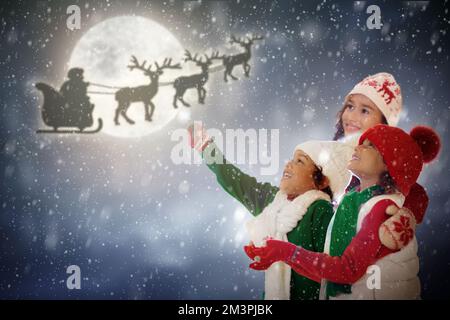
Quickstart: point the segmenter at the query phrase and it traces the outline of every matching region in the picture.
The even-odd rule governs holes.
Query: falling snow
[[[280,161],[287,160],[296,144],[311,139],[329,139],[333,137],[335,117],[347,92],[366,75],[382,71],[393,73],[402,87],[404,106],[400,126],[406,130],[419,123],[433,126],[445,142],[449,137],[450,92],[448,88],[449,42],[448,1],[397,2],[382,5],[383,29],[368,31],[366,24],[365,1],[348,2],[320,1],[134,1],[112,1],[80,2],[82,29],[70,31],[66,27],[66,8],[72,1],[3,1],[0,6],[2,122],[0,128],[1,171],[0,224],[0,298],[54,298],[199,299],[259,299],[263,290],[263,274],[248,270],[248,261],[241,247],[249,241],[243,225],[252,216],[222,189],[206,165],[174,165],[170,157],[171,147],[170,134],[193,120],[202,120],[209,128],[280,129]],[[266,39],[253,48],[250,77],[245,77],[239,66],[233,72],[239,79],[224,83],[222,72],[211,73],[205,105],[196,103],[196,92],[186,98],[193,102],[191,108],[181,108],[177,117],[164,128],[147,136],[132,139],[120,138],[101,133],[94,135],[39,135],[34,132],[43,125],[39,115],[42,98],[32,85],[39,80],[58,86],[65,80],[65,68],[75,44],[84,32],[102,20],[125,13],[134,14],[154,20],[170,31],[186,49],[207,53],[216,48],[225,54],[237,54],[240,49],[229,43],[230,35],[261,34]],[[420,179],[430,197],[430,204],[424,223],[417,228],[423,298],[448,296],[449,280],[442,277],[450,265],[448,239],[450,230],[449,169],[449,153],[445,147],[438,162],[425,169]],[[66,268],[73,263],[81,268],[83,290],[72,292],[65,287]],[[258,166],[241,165],[241,169],[263,181],[278,185],[280,175],[260,176]],[[114,106],[102,105],[95,108],[110,108],[112,121]],[[182,53],[175,52],[173,58],[181,61]],[[173,106],[157,105],[156,110]]]

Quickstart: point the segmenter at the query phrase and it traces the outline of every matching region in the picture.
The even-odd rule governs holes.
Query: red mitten
[[[190,138],[190,147],[200,152],[202,152],[206,147],[212,140],[208,135],[206,131],[206,130],[201,123],[193,123],[195,124],[189,126],[187,130]]]
[[[265,270],[271,266],[274,262],[281,261],[289,261],[295,251],[297,247],[293,244],[288,242],[270,239],[266,240],[266,246],[262,247],[256,247],[252,244],[249,246],[243,247],[246,253],[252,260],[256,260],[249,267],[255,270]]]
[[[379,231],[379,237],[382,244],[388,248],[392,250],[399,250],[407,246],[409,242],[413,239],[415,233],[416,223],[414,215],[412,214],[410,210],[404,207],[399,209],[396,205],[390,205],[386,210],[386,214],[393,216],[388,219],[380,226]]]
[[[252,258],[251,259],[256,261],[256,263],[251,263],[250,267],[256,270],[266,270],[272,264],[262,263],[261,264],[261,260],[260,256],[262,253],[261,247],[259,248],[255,247],[255,246],[252,241],[248,246],[244,246],[244,250],[248,257]]]
[[[255,252],[256,247],[255,246],[253,242],[250,242],[250,244],[246,246],[244,246],[244,250],[247,255],[250,259],[255,260],[255,258],[257,255]]]

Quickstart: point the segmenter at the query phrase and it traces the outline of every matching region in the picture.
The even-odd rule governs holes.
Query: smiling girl
[[[402,97],[400,87],[392,75],[388,73],[383,72],[365,78],[350,91],[345,98],[343,108],[338,112],[337,116],[336,131],[333,140],[338,140],[344,137],[348,137],[356,133],[360,134],[370,128],[378,124],[386,124],[392,126],[397,126],[402,108]]]
[[[331,161],[321,158],[319,151],[323,148],[314,143],[307,142],[297,146],[292,159],[285,166],[278,190],[274,189],[274,196],[267,199],[265,204],[261,206],[262,211],[251,211],[255,217],[247,223],[247,228],[251,241],[255,244],[260,246],[264,244],[267,237],[286,241],[306,247],[315,252],[323,252],[326,230],[334,211],[330,203],[333,191],[342,188],[346,181],[341,177],[345,167],[345,162]],[[303,275],[293,272],[287,264],[279,263],[268,268],[265,275],[265,299],[269,300],[292,299],[318,299],[320,284]],[[248,180],[248,184],[241,195],[230,193],[244,204],[249,201],[258,199],[261,186]],[[227,189],[237,189],[235,181],[234,188]],[[254,204],[249,208],[255,208]]]
[[[358,133],[374,126],[377,124],[387,124],[387,121],[385,117],[375,104],[368,98],[361,94],[350,94],[345,101],[344,107],[340,112],[339,119],[340,119],[334,139],[337,140],[343,137]]]

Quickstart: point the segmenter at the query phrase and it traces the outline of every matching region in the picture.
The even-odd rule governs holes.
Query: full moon
[[[150,84],[150,78],[144,75],[142,71],[135,69],[130,71],[127,67],[133,54],[140,62],[147,61],[147,67],[151,62],[153,66],[151,70],[155,70],[155,62],[162,64],[165,58],[172,58],[172,64],[180,63],[184,52],[184,48],[172,33],[159,24],[147,18],[131,16],[122,16],[105,20],[94,26],[85,33],[74,48],[67,66],[69,68],[78,67],[84,69],[84,81],[91,83],[88,90],[91,101],[95,106],[93,115],[95,119],[102,118],[103,122],[102,132],[119,137],[139,137],[147,135],[162,128],[175,118],[179,109],[175,109],[172,105],[174,90],[172,86],[160,86],[158,92],[152,101],[155,106],[155,110],[151,122],[145,120],[145,110],[142,102],[133,102],[127,110],[127,116],[135,121],[134,125],[128,124],[123,117],[119,117],[120,125],[114,125],[114,116],[117,105],[114,95],[117,89],[104,88],[95,86],[92,84],[101,84],[113,87],[132,87]],[[182,66],[184,70],[165,69],[163,75],[159,78],[159,82],[170,82],[183,73],[196,72],[196,68],[187,64]],[[93,126],[96,127],[96,119]]]

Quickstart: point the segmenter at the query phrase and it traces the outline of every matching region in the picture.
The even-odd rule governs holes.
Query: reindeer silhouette
[[[245,52],[238,54],[230,56],[224,55],[216,59],[222,59],[223,63],[225,67],[224,78],[225,83],[228,81],[227,76],[230,76],[233,80],[238,80],[238,78],[232,75],[233,68],[238,65],[242,65],[244,70],[245,76],[249,78],[249,73],[251,68],[248,62],[251,57],[251,47],[255,40],[261,40],[265,38],[262,36],[258,36],[246,37],[247,41],[245,41],[238,39],[232,34],[230,42],[231,44],[236,43],[245,49]]]
[[[182,76],[175,79],[174,83],[174,87],[176,91],[173,101],[174,108],[177,108],[177,100],[180,100],[183,105],[190,108],[190,104],[184,101],[183,96],[187,89],[196,88],[198,92],[198,99],[199,103],[203,104],[206,96],[206,89],[203,87],[208,80],[209,76],[209,67],[212,63],[212,59],[218,58],[218,52],[214,53],[209,58],[205,53],[205,61],[203,62],[202,58],[198,59],[196,53],[193,58],[191,54],[188,50],[185,50],[185,62],[190,61],[195,62],[197,66],[201,67],[201,73],[188,76]]]
[[[115,113],[114,123],[119,126],[119,115],[122,115],[129,124],[134,124],[135,122],[128,117],[126,113],[131,103],[138,102],[143,102],[145,109],[145,121],[152,121],[152,117],[154,112],[155,106],[151,100],[157,94],[158,90],[159,77],[163,74],[163,69],[181,69],[180,64],[172,65],[172,59],[165,58],[161,67],[155,60],[156,71],[151,71],[152,65],[151,63],[147,69],[145,60],[142,64],[139,64],[138,60],[133,54],[131,61],[131,65],[127,66],[131,71],[135,69],[143,71],[145,75],[150,78],[150,84],[136,87],[126,87],[118,90],[115,95],[115,99],[118,103]],[[151,107],[151,111],[149,111],[149,106]]]
[[[376,92],[383,92],[382,96],[385,100],[387,104],[390,104],[395,97],[394,93],[390,90],[389,86],[391,86],[395,85],[395,82],[390,82],[387,80],[385,80],[382,85],[381,88]],[[387,95],[387,97],[384,96]]]

